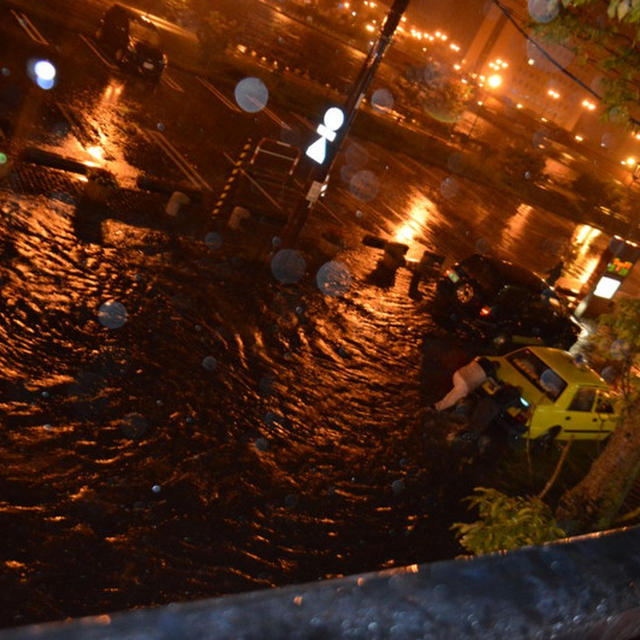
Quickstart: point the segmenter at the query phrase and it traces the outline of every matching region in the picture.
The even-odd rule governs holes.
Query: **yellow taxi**
[[[479,391],[483,395],[496,397],[497,392],[509,385],[518,389],[520,394],[519,403],[504,410],[499,419],[500,425],[516,431],[526,438],[546,440],[559,439],[601,440],[611,434],[620,421],[619,402],[603,378],[585,364],[578,364],[569,352],[556,348],[532,346],[515,351],[503,356],[488,356],[487,359],[497,364],[495,374],[484,382]]]

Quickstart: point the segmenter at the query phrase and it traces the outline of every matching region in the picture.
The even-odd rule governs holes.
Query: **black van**
[[[577,341],[581,328],[579,324],[573,317],[566,303],[545,280],[525,268],[495,257],[478,254],[473,254],[447,270],[437,283],[432,312],[434,319],[441,324],[465,326],[481,337],[489,339],[498,347],[503,348],[519,344],[539,344],[567,349]]]
[[[167,57],[163,51],[159,33],[155,25],[146,17],[119,4],[114,4],[105,13],[101,20],[96,36],[101,46],[115,61],[122,69],[136,73],[142,76],[155,80],[159,79],[167,63]]]

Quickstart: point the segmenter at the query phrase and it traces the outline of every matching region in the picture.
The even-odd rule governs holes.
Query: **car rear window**
[[[567,386],[567,382],[555,371],[528,349],[523,349],[511,354],[507,358],[508,362],[537,388],[548,396],[551,400],[555,401],[562,393]]]
[[[544,291],[547,286],[538,276],[524,268],[496,258],[478,254],[474,254],[468,258],[460,262],[458,269],[477,281],[486,289],[497,291],[505,285],[516,286],[537,293]]]

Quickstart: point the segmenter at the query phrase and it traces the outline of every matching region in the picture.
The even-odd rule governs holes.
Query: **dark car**
[[[478,336],[492,341],[496,347],[505,348],[517,344],[538,344],[567,349],[577,340],[581,327],[573,317],[565,301],[557,295],[546,281],[525,268],[494,257],[478,254],[473,254],[447,270],[437,283],[433,309],[433,318],[441,324],[453,324],[471,329]]]
[[[107,10],[102,19],[97,34],[97,38],[102,48],[108,52],[121,68],[138,73],[144,77],[157,80],[166,66],[167,58],[163,51],[159,33],[155,25],[146,17],[118,4],[114,4]]]

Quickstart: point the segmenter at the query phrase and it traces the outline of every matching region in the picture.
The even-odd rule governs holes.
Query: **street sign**
[[[342,125],[344,121],[344,114],[342,110],[336,107],[331,107],[324,113],[323,124],[318,125],[316,130],[320,137],[306,149],[306,155],[319,164],[323,163],[326,157],[327,142],[333,142],[336,137],[336,132]]]

